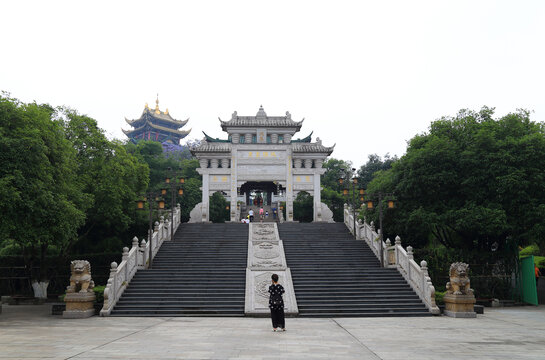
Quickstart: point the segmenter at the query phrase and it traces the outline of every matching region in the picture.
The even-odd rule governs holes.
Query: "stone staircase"
[[[420,299],[396,269],[381,268],[377,258],[363,241],[356,241],[343,223],[328,224],[322,223],[282,223],[279,227],[279,233],[284,246],[288,266],[290,267],[300,316],[331,317],[350,316],[354,317],[413,316],[432,316]]]
[[[138,271],[111,313],[112,316],[244,316],[245,276],[247,258],[248,224],[191,224],[183,223],[179,228],[172,242],[164,242],[154,260],[152,269]]]

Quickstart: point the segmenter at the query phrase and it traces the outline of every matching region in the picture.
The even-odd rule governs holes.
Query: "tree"
[[[376,172],[382,170],[387,170],[391,167],[394,162],[398,160],[397,156],[392,157],[388,154],[385,155],[383,159],[376,154],[372,154],[368,156],[368,160],[366,164],[362,165],[357,172],[357,176],[359,179],[359,184],[364,188],[366,188]]]
[[[75,248],[80,252],[99,252],[116,251],[131,238],[127,231],[136,219],[134,205],[139,195],[146,189],[149,179],[149,169],[147,165],[139,161],[137,157],[127,153],[124,146],[117,140],[110,141],[106,137],[103,130],[99,128],[95,120],[70,109],[62,109],[66,119],[64,123],[64,133],[76,151],[77,175],[76,181],[83,185],[83,192],[88,195],[89,208],[86,215],[86,223],[78,230],[79,238]]]
[[[293,204],[294,208],[294,220],[301,222],[313,222],[313,197],[308,193],[304,191],[298,192],[298,194]]]
[[[536,242],[543,244],[545,240],[545,154],[545,132],[543,124],[530,121],[529,112],[521,110],[493,120],[493,109],[485,107],[478,112],[463,110],[454,117],[444,117],[432,123],[428,133],[416,136],[410,141],[406,154],[387,171],[379,172],[369,186],[369,191],[394,191],[397,198],[395,221],[389,229],[405,235],[405,239],[415,247],[427,244],[430,239],[435,240],[446,247],[471,250],[484,254],[500,254],[503,250],[510,251],[514,245],[524,245]]]
[[[215,192],[210,198],[210,220],[214,223],[223,223],[230,220],[230,211],[226,208],[229,204],[225,199],[223,195],[219,192]]]
[[[352,168],[352,164],[350,161],[346,161],[333,158],[331,158],[323,163],[323,166],[326,170],[322,176],[321,181],[322,186],[334,190],[339,189],[338,179],[342,176],[350,178],[353,176]]]
[[[33,281],[33,286],[38,297],[46,296],[48,280],[46,257],[49,253],[60,253],[77,237],[77,229],[83,224],[89,199],[83,192],[83,184],[77,181],[76,151],[65,137],[62,124],[56,111],[49,105],[25,104],[4,95],[0,96],[0,190],[0,214],[2,218],[0,225],[0,234],[19,248],[23,255]]]

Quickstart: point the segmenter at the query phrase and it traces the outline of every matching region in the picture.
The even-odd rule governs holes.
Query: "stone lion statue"
[[[450,281],[446,284],[447,294],[458,295],[473,295],[473,289],[470,288],[470,282],[468,274],[469,265],[465,263],[457,262],[451,264],[449,273]]]
[[[86,260],[75,260],[71,262],[71,271],[70,284],[67,288],[66,293],[75,293],[77,292],[82,293],[93,292],[94,282],[91,277],[91,268],[90,263]]]

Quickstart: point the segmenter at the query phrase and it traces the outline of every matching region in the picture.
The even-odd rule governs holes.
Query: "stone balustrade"
[[[345,203],[344,210],[344,222],[352,234],[355,234],[356,239],[365,241],[379,260],[383,259],[384,267],[393,268],[397,268],[398,270],[428,308],[432,314],[437,315],[441,313],[435,302],[435,290],[428,273],[427,262],[422,260],[419,266],[414,260],[412,247],[408,246],[406,250],[401,246],[401,239],[398,235],[393,246],[389,238],[381,243],[380,228],[377,232],[373,223],[368,224],[360,219],[356,221],[356,227],[354,230],[354,225],[352,209]],[[355,215],[358,216],[358,211]]]
[[[137,237],[133,238],[131,249],[127,247],[123,247],[122,259],[121,263],[112,262],[110,271],[110,275],[104,293],[104,305],[100,313],[101,316],[109,316],[111,312],[131,280],[138,270],[147,268],[149,265],[149,254],[152,250],[152,258],[154,258],[163,242],[170,240],[170,226],[169,219],[165,220],[162,216],[160,222],[156,222],[152,235],[152,243],[153,249],[150,249],[149,242],[143,239],[139,244]],[[175,233],[181,221],[181,211],[179,203],[174,210],[173,222],[174,220],[173,229]]]

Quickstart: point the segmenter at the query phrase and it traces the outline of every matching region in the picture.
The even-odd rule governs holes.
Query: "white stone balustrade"
[[[134,237],[131,249],[124,247],[122,254],[122,260],[119,265],[115,262],[111,263],[110,275],[104,293],[104,305],[100,313],[101,316],[109,316],[113,308],[120,298],[129,283],[135,274],[139,269],[146,269],[149,265],[149,256],[150,248],[149,243],[142,239],[139,247],[138,238]],[[170,240],[170,224],[168,220],[165,221],[161,216],[161,222],[156,222],[152,236],[152,258],[154,258],[163,242]],[[174,210],[174,221],[173,228],[175,233],[181,221],[181,211],[179,203]]]
[[[428,308],[432,314],[437,315],[441,313],[435,302],[435,290],[428,273],[427,262],[422,260],[419,266],[414,260],[412,247],[408,246],[406,251],[402,246],[400,237],[398,235],[395,240],[393,247],[389,239],[382,243],[382,257],[384,260],[384,267],[397,268],[398,270]],[[356,239],[365,241],[380,261],[381,256],[380,231],[376,232],[373,222],[369,224],[358,219],[355,230],[354,226],[352,210],[346,203],[344,206],[344,222],[352,234],[356,233]]]

